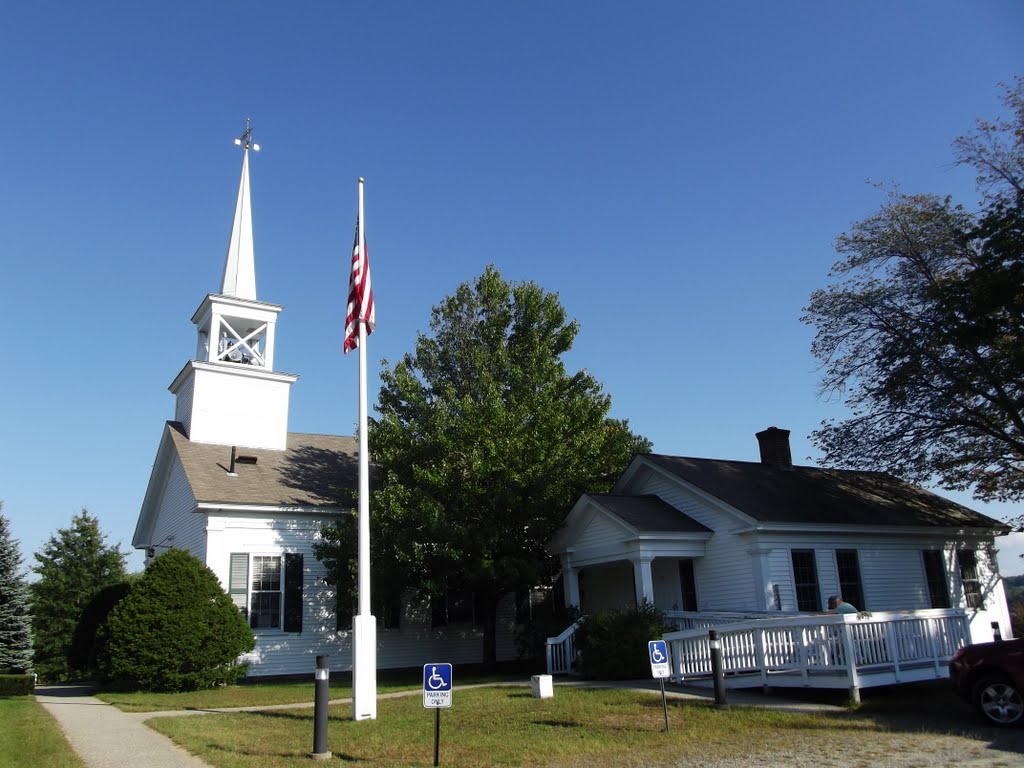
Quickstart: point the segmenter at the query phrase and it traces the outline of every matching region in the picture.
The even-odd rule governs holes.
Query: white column
[[[579,571],[572,563],[569,555],[563,555],[562,560],[562,570],[564,587],[565,607],[574,607],[581,608],[580,600],[579,579]]]
[[[766,548],[755,548],[748,551],[752,558],[753,565],[754,585],[755,590],[753,611],[772,611],[778,609],[775,602],[775,595],[770,577],[770,559],[771,550]]]
[[[651,565],[653,558],[649,557],[639,557],[631,560],[634,570],[634,579],[636,595],[636,602],[638,606],[645,600],[653,605],[654,603],[654,592],[652,570]]]
[[[265,363],[266,370],[274,370],[274,357],[275,335],[275,328],[276,324],[274,320],[267,322],[267,327],[264,336],[264,344],[263,355]]]

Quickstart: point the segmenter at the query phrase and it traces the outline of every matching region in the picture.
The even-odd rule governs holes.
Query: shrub
[[[663,612],[646,602],[639,607],[626,610],[604,611],[582,617],[575,635],[575,644],[578,654],[577,669],[584,677],[606,679],[637,679],[651,676],[647,647],[650,640],[657,639],[672,629],[665,624]]]
[[[98,640],[105,649],[97,665],[106,680],[119,686],[158,691],[196,690],[236,681],[245,675],[248,666],[236,664],[237,657],[253,649],[255,644],[251,629],[212,571],[191,555],[181,549],[171,549],[156,558],[124,599],[113,608],[100,631]]]
[[[0,696],[25,695],[29,695],[33,693],[35,676],[34,674],[0,674]]]

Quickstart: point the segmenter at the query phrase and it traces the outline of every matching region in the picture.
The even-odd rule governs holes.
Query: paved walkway
[[[208,763],[192,755],[169,739],[146,726],[143,721],[156,717],[194,716],[223,712],[309,708],[311,703],[216,709],[125,713],[91,695],[91,688],[86,685],[65,685],[61,686],[36,686],[36,698],[57,720],[72,747],[89,768],[211,768]],[[842,709],[830,705],[814,704],[778,697],[730,690],[728,697],[730,703],[785,709],[796,711]],[[556,688],[567,686],[631,688],[659,691],[657,684],[653,681],[596,684],[589,682],[558,682]],[[713,699],[711,692],[670,689],[667,694],[670,698]],[[421,690],[415,690],[379,694],[379,698],[421,695]],[[333,699],[331,705],[350,703],[352,699]],[[530,683],[507,683],[502,685],[528,686]],[[457,686],[461,689],[479,686]]]
[[[139,715],[125,713],[93,696],[88,686],[67,685],[63,686],[37,686],[36,698],[57,720],[72,747],[89,768],[210,768],[209,764],[193,756],[166,737],[145,726]]]

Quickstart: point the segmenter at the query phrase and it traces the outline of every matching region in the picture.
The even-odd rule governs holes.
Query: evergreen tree
[[[69,661],[74,635],[83,612],[100,589],[124,579],[125,573],[125,555],[115,546],[107,546],[97,518],[84,509],[72,519],[70,528],[61,528],[34,557],[38,564],[32,569],[40,578],[30,586],[33,623],[35,628],[35,669],[44,680],[63,680],[82,670],[74,669]]]
[[[24,674],[32,669],[32,645],[28,589],[22,567],[23,561],[17,541],[11,538],[9,522],[2,512],[2,502],[0,502],[0,673]]]

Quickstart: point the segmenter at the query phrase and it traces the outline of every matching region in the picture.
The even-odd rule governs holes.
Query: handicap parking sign
[[[663,640],[649,641],[648,646],[652,677],[655,678],[665,678],[670,677],[670,665],[668,653],[667,642]]]
[[[423,707],[428,708],[447,708],[452,706],[452,663],[433,663],[424,665],[423,670]]]

